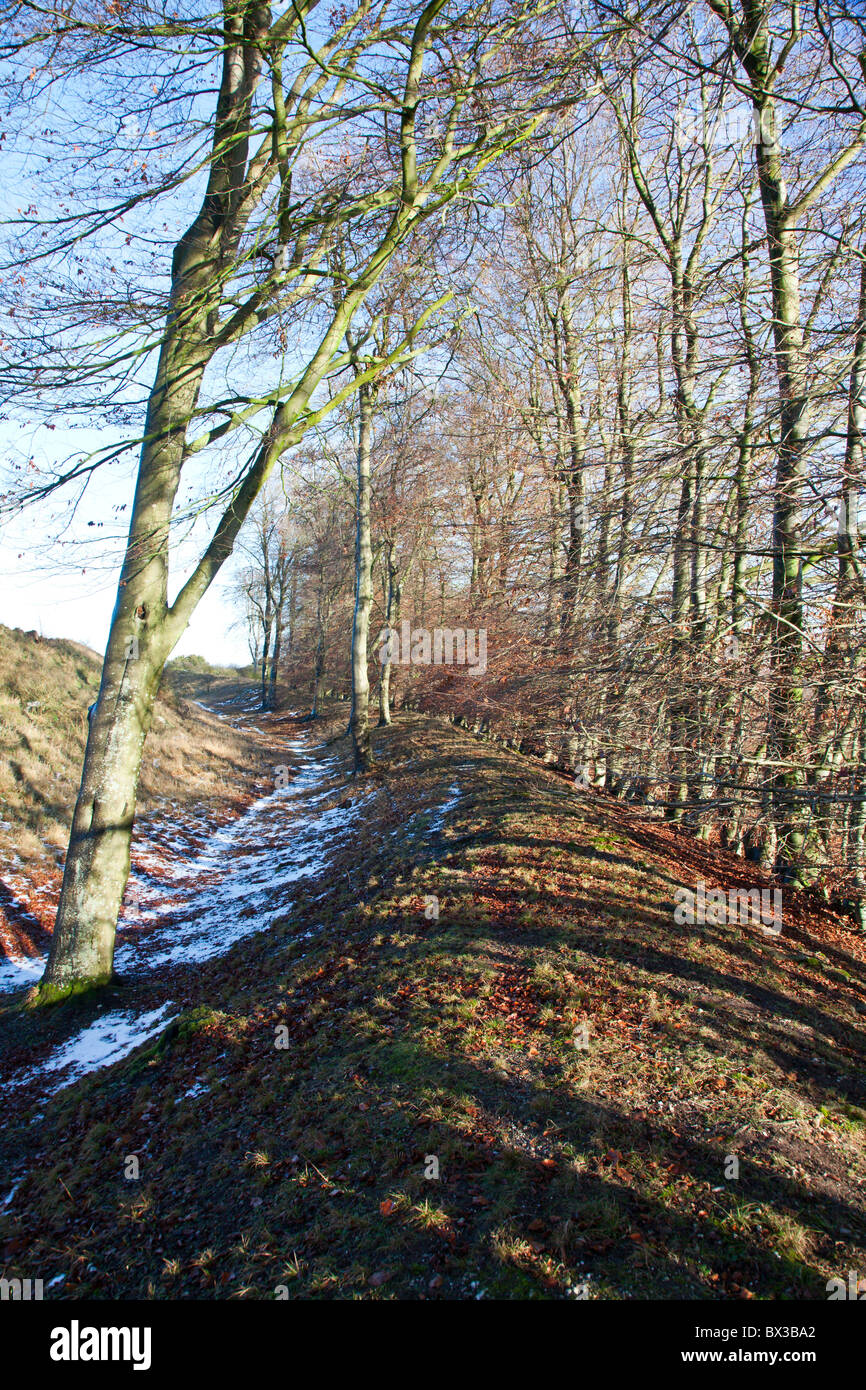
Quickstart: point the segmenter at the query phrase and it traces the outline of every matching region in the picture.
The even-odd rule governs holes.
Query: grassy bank
[[[39,638],[38,634],[0,627],[0,948],[45,949],[45,930],[53,920],[64,855],[79,783],[88,727],[87,710],[98,694],[102,658],[85,646],[71,641]],[[173,807],[180,812],[195,805],[216,824],[232,816],[247,799],[261,772],[261,750],[255,741],[195,702],[203,694],[214,700],[227,698],[239,689],[237,674],[200,664],[190,668],[188,659],[168,669],[145,746],[137,814],[140,823]]]
[[[785,932],[771,938],[752,926],[675,925],[673,911],[677,886],[761,884],[752,867],[602,798],[577,795],[552,773],[427,719],[407,716],[376,735],[378,766],[364,827],[351,845],[276,928],[171,981],[184,1012],[160,1040],[49,1100],[33,1123],[25,1107],[5,1134],[0,1160],[14,1195],[5,1213],[0,1250],[5,1273],[56,1279],[53,1296],[274,1298],[825,1298],[826,1279],[866,1266],[864,948],[843,923],[803,896],[785,895]],[[70,1022],[5,1011],[6,1057],[35,1051]],[[153,1000],[146,986],[128,984],[108,992],[104,1004]],[[86,1024],[93,1002],[77,1006],[75,1027]],[[138,1158],[139,1178],[124,1177],[129,1155]]]

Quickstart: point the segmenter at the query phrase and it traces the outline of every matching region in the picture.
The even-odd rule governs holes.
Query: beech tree
[[[811,404],[806,359],[799,260],[803,221],[818,201],[866,145],[866,80],[861,33],[845,24],[834,26],[832,8],[816,7],[816,33],[808,34],[808,42],[821,41],[821,61],[829,70],[823,97],[845,122],[841,138],[792,196],[784,165],[778,83],[803,40],[801,5],[796,2],[783,8],[766,0],[706,0],[723,24],[744,77],[755,120],[755,155],[766,230],[773,309],[773,329],[778,385],[779,440],[773,522],[773,612],[775,625],[770,737],[779,765],[775,778],[776,820],[780,832],[778,866],[788,877],[798,878],[805,837],[801,798],[789,794],[802,786],[804,608],[803,604],[804,514]],[[814,97],[798,83],[793,116],[809,109]],[[790,113],[792,95],[788,90],[781,104]]]
[[[100,692],[94,712],[42,999],[107,979],[126,876],[141,750],[164,665],[276,468],[295,465],[309,431],[339,423],[338,481],[303,460],[290,501],[297,523],[292,669],[309,680],[315,717],[329,688],[351,695],[350,732],[356,771],[372,767],[370,632],[401,620],[488,629],[489,670],[475,675],[409,666],[379,671],[380,722],[389,720],[395,695],[560,763],[588,786],[642,799],[793,881],[860,895],[866,880],[866,719],[860,490],[863,484],[865,23],[844,0],[725,0],[574,7],[548,0],[356,4],[327,16],[315,2],[283,8],[226,0],[218,17],[187,7],[169,17],[136,3],[86,18],[19,3],[2,44],[11,66],[8,101],[23,113],[47,103],[49,125],[32,135],[47,203],[22,209],[13,226],[2,382],[9,409],[94,416],[116,427],[106,447],[45,470],[25,457],[2,504],[11,509],[70,489],[76,506],[134,444],[139,468]],[[448,292],[461,301],[446,373],[392,394],[391,386],[440,336]],[[270,632],[280,612],[267,580],[261,622]],[[265,703],[277,676],[272,647],[262,653]],[[413,507],[406,486],[420,465],[423,506]],[[95,117],[119,108],[108,139]],[[199,546],[184,569],[174,545]]]
[[[594,97],[525,154],[496,167],[510,197],[488,196],[472,291],[473,312],[437,404],[437,431],[426,470],[425,523],[400,609],[414,624],[487,625],[489,670],[482,678],[420,664],[400,671],[400,698],[578,772],[580,786],[637,798],[776,872],[858,906],[864,879],[864,739],[862,544],[862,287],[864,159],[861,138],[862,24],[844,5],[735,7],[728,22],[708,4],[682,11],[647,5],[617,48],[597,57]],[[764,34],[774,66],[772,117],[735,48],[740,21],[755,25],[750,64]],[[373,507],[372,545],[409,551],[417,532],[397,510],[387,527]],[[778,228],[765,214],[773,166],[786,186],[784,274],[776,263]],[[796,360],[800,385],[791,397],[789,369]]]
[[[251,649],[255,654],[254,661],[260,668],[261,706],[263,710],[275,709],[277,679],[283,647],[284,630],[287,624],[290,644],[294,634],[297,581],[297,559],[291,516],[284,497],[274,489],[265,489],[252,509],[248,528],[249,538],[239,548],[249,563],[240,579],[239,586],[251,632]]]
[[[165,97],[164,128],[183,149],[163,176],[112,201],[97,189],[89,207],[46,217],[26,212],[20,238],[34,276],[95,244],[103,254],[123,216],[146,212],[152,226],[159,197],[202,186],[200,207],[173,247],[164,319],[158,326],[154,305],[103,306],[107,330],[94,350],[85,315],[50,332],[47,314],[20,315],[19,348],[6,375],[9,397],[38,388],[47,397],[101,384],[122,399],[124,379],[149,355],[157,360],[147,399],[127,544],[74,817],[51,950],[39,994],[43,1002],[103,982],[111,975],[116,925],[127,877],[140,759],[162,670],[196,606],[227,559],[250,509],[276,464],[318,420],[402,358],[404,343],[324,398],[319,388],[353,360],[346,338],[354,317],[398,249],[425,219],[446,213],[502,151],[531,135],[561,97],[560,79],[574,63],[568,28],[555,6],[488,1],[467,8],[441,0],[419,7],[365,0],[327,16],[313,0],[273,9],[251,0],[225,0],[222,12],[165,17],[146,6],[121,6],[116,17],[79,18],[21,3],[3,44],[60,109],[60,87],[71,90],[65,129],[68,146],[84,120],[90,80],[119,97],[149,68],[175,84],[174,105]],[[169,550],[182,479],[192,459],[221,448],[223,461],[209,500],[223,506],[209,538],[173,600],[169,601]],[[77,460],[60,476],[21,485],[11,499],[13,506],[92,475],[110,454]],[[220,70],[213,116],[202,121],[205,92],[191,94],[182,79],[197,71],[206,83],[213,64]],[[344,273],[335,278],[330,253],[336,237],[349,249]],[[230,375],[240,343],[257,370]],[[91,154],[105,176],[113,163],[104,150]],[[34,346],[41,340],[42,362],[32,367]]]

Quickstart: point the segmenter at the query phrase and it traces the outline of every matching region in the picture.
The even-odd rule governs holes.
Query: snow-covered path
[[[238,940],[268,929],[276,917],[284,918],[308,879],[327,869],[334,849],[345,844],[371,793],[348,798],[336,757],[316,755],[307,739],[279,737],[273,749],[277,786],[248,807],[236,820],[212,832],[192,858],[186,849],[190,842],[201,844],[206,827],[200,822],[178,824],[161,817],[136,844],[130,881],[118,930],[115,966],[126,980],[152,979],[160,970],[205,961],[227,952]],[[39,1080],[41,1091],[56,1091],[84,1074],[126,1055],[167,1024],[177,1008],[167,998],[158,1009],[107,1012],[31,1068],[0,1084],[0,1093]],[[0,992],[18,989],[38,978],[43,962],[36,958],[3,961]]]
[[[329,863],[329,851],[344,840],[367,797],[333,806],[334,793],[319,789],[337,775],[336,758],[314,758],[302,742],[293,742],[284,749],[299,766],[287,784],[260,798],[237,820],[216,832],[196,859],[173,870],[167,883],[164,875],[153,878],[141,871],[143,854],[132,882],[119,932],[115,961],[118,972],[125,975],[167,964],[203,961],[223,953],[239,939],[267,928],[274,917],[286,914],[288,887],[321,872]]]

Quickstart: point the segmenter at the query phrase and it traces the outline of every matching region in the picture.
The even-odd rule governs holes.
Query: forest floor
[[[233,813],[210,821],[208,807],[156,807],[137,825],[133,875],[118,940],[118,983],[69,1005],[32,1011],[11,975],[0,998],[0,1172],[0,1274],[43,1279],[47,1298],[356,1298],[827,1299],[826,1281],[866,1267],[866,942],[810,896],[785,892],[781,935],[755,925],[675,923],[676,888],[769,886],[759,870],[643,813],[574,787],[544,767],[423,716],[403,715],[375,735],[376,773],[352,781],[343,710],[311,727],[290,714],[254,715],[252,693],[217,688],[206,698],[255,750],[256,777],[224,785]]]

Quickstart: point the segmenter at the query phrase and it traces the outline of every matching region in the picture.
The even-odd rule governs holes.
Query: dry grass
[[[87,711],[98,691],[102,658],[85,646],[72,641],[41,639],[37,634],[0,628],[0,864],[19,872],[53,871],[65,850],[87,737]],[[169,801],[179,804],[225,801],[227,787],[240,794],[258,770],[256,745],[191,701],[200,691],[213,690],[217,697],[227,691],[226,672],[169,670],[146,745],[139,795],[139,812],[149,814]]]

